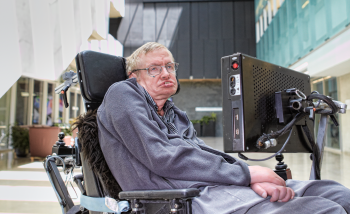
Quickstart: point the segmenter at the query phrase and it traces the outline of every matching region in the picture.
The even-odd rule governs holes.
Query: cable
[[[283,135],[289,131],[294,125],[294,124],[302,118],[306,114],[303,112],[299,112],[301,113],[296,114],[294,118],[293,118],[291,122],[290,122],[283,128],[282,129],[275,132],[273,132],[269,134],[265,134],[258,138],[258,140],[256,141],[256,145],[258,149],[259,148],[262,147],[263,143],[268,140],[272,138],[276,139],[282,135]]]
[[[252,161],[264,161],[270,159],[274,157],[283,151],[289,140],[291,136],[293,129],[293,127],[292,127],[288,136],[288,137],[280,150],[276,153],[269,157],[262,159],[251,159],[247,157],[240,153],[238,153],[238,156],[242,159]]]
[[[276,156],[277,154],[282,152],[287,144],[291,136],[292,131],[295,124],[295,123],[305,116],[306,112],[299,112],[293,119],[292,121],[288,123],[285,127],[280,130],[273,132],[269,134],[264,134],[260,137],[258,139],[256,143],[256,147],[260,149],[264,144],[262,144],[266,141],[268,141],[273,138],[276,139],[284,134],[289,131],[289,135],[287,139],[280,150],[276,153],[271,156],[268,157],[263,159],[251,159],[247,157],[240,153],[238,153],[238,155],[241,159],[245,160],[256,161],[264,161],[272,158]],[[317,109],[315,113],[322,114],[332,115],[338,112],[338,108],[332,100],[332,99],[324,95],[319,94],[317,91],[313,91],[307,98],[311,105],[315,107],[312,101],[314,99],[318,99],[319,101],[316,106],[316,109],[320,104],[321,100],[325,102],[331,109],[332,110],[321,109]],[[313,148],[313,152],[314,158],[319,158],[318,155],[317,148]]]
[[[338,108],[334,103],[331,98],[328,97],[324,95],[318,94],[310,94],[307,98],[307,100],[318,99],[323,101],[330,107],[332,111],[330,113],[329,110],[322,110],[317,112],[317,113],[324,114],[334,114],[338,112]]]
[[[270,159],[274,157],[279,153],[281,153],[287,144],[290,138],[293,128],[294,124],[306,113],[298,113],[293,119],[292,121],[288,123],[285,127],[280,130],[273,132],[269,134],[265,134],[260,137],[257,141],[257,147],[260,148],[260,146],[259,146],[261,142],[264,142],[273,138],[277,139],[279,137],[283,135],[289,131],[290,132],[288,137],[281,149],[276,153],[269,157],[262,159],[250,159],[242,154],[240,153],[238,153],[238,155],[241,159],[245,160],[258,161],[264,161]]]

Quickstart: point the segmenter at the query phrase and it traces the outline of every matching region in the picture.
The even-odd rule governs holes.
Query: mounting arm
[[[69,72],[64,73],[63,78],[66,81],[60,85],[59,86],[55,88],[55,93],[58,94],[62,94],[65,106],[66,109],[69,105],[69,104],[67,100],[67,96],[66,93],[68,89],[72,86],[76,85],[78,83],[78,79],[77,74],[70,70]]]

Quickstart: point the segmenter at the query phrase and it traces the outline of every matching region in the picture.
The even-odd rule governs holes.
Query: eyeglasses
[[[133,70],[130,74],[136,71],[143,70],[147,70],[147,74],[152,77],[154,77],[158,75],[162,72],[162,67],[164,67],[167,71],[167,72],[171,73],[175,73],[177,71],[179,63],[173,62],[171,63],[169,63],[164,66],[151,66],[147,68],[143,69],[137,69]]]

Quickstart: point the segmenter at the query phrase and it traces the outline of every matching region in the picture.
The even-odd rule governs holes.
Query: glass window
[[[323,94],[323,83],[324,82],[320,81],[316,83],[314,83],[314,87],[313,87],[315,91],[320,92],[318,93]]]
[[[326,79],[325,82],[325,95],[332,97],[334,100],[338,100],[337,89],[337,84],[336,77],[331,77],[333,78]]]
[[[311,47],[311,37],[312,31],[311,18],[310,9],[311,11],[311,5],[309,2],[309,0],[299,0],[299,5],[301,5],[302,9],[299,9],[300,27],[299,34],[301,35],[302,49],[303,53],[302,54],[308,53],[310,51]]]
[[[41,102],[42,104],[43,87],[43,83],[40,81],[34,80],[33,100],[33,109],[32,120],[32,124],[41,124],[41,117],[42,109]]]
[[[77,94],[77,105],[76,103],[77,108],[76,113],[76,117],[80,115],[81,109],[81,94]]]
[[[282,3],[282,0],[276,0],[276,4],[277,10],[281,7]]]
[[[63,118],[64,104],[63,95],[59,94],[59,108],[58,115],[58,119],[57,123],[61,123],[63,122]]]
[[[75,111],[74,113],[75,107],[75,94],[74,92],[70,92],[69,107],[70,111],[69,109],[69,118],[74,118],[75,116]]]
[[[340,149],[340,144],[339,127],[335,126],[330,118],[328,122],[327,134],[327,138],[326,145],[333,148]],[[325,95],[332,97],[334,100],[338,100],[337,89],[337,84],[336,77],[331,77],[333,78],[327,79],[324,81],[325,89]],[[335,116],[338,121],[339,121],[339,118],[337,113]]]
[[[16,103],[16,123],[19,125],[27,125],[28,123],[28,119],[29,99],[29,78],[25,78],[21,77],[17,82],[17,86]]]
[[[273,8],[272,10],[271,0],[267,2],[267,6],[268,20],[268,24],[270,24],[272,20],[272,14]]]
[[[268,22],[267,18],[268,20],[267,13],[266,9],[264,9],[263,12],[264,28],[264,30],[265,32],[268,26]]]
[[[261,4],[255,6],[258,13],[255,17],[259,24],[256,29],[260,28],[257,38],[257,51],[256,53],[258,58],[281,66],[288,67],[329,39],[347,27],[350,21],[350,0],[344,0],[329,1],[325,0],[293,0],[289,1],[279,0],[263,0],[266,4],[265,8],[261,8]],[[274,31],[280,31],[277,36],[275,32],[273,42],[275,47],[280,46],[276,49],[268,47],[262,43],[266,43],[263,34],[270,34]],[[273,24],[275,29],[271,29]],[[280,12],[276,13],[277,9]],[[269,18],[273,15],[273,18]]]
[[[277,1],[276,0],[272,0],[273,16],[275,16],[277,12]]]
[[[323,41],[319,41],[325,39],[327,35],[327,21],[325,1],[323,0],[316,0],[316,2],[314,2],[314,13],[315,19],[314,17],[315,25],[315,33],[316,39],[318,42],[317,46],[318,45],[322,43],[323,43]]]
[[[313,81],[313,90],[315,90],[322,94],[332,97],[334,100],[338,100],[337,88],[337,84],[336,77],[326,77],[318,80]],[[329,119],[328,124],[327,131],[326,146],[331,148],[340,149],[340,144],[339,127],[336,127],[333,123],[331,119]],[[316,113],[315,118],[315,135],[317,136],[319,122],[320,120],[320,115]],[[335,118],[339,121],[338,115],[336,113]]]
[[[348,18],[346,4],[347,6],[347,0],[339,0],[335,1],[329,1],[331,9],[331,23],[332,29],[333,31],[337,31],[339,29],[335,29],[338,27],[343,28],[345,24],[346,26],[347,18]]]
[[[53,110],[53,104],[54,100],[53,99],[54,95],[53,92],[54,92],[53,88],[53,84],[49,83],[48,83],[47,100],[47,106],[46,121],[46,125],[50,125],[49,126],[53,125],[53,116],[52,118]]]
[[[291,40],[290,45],[291,54],[292,60],[293,62],[299,58],[300,51],[299,49],[301,45],[299,44],[300,42],[299,41],[300,37],[298,27],[299,29],[299,25],[298,21],[290,22],[289,23],[289,40]],[[289,20],[298,20],[297,13],[298,9],[297,8],[297,2],[295,1],[290,1],[288,6]]]
[[[0,98],[0,150],[3,149],[7,149],[8,147],[8,139],[6,135],[8,131],[9,120],[10,110],[11,88]]]
[[[259,30],[259,22],[257,22],[256,25],[256,43],[258,43],[260,39]]]
[[[260,39],[262,37],[264,33],[263,26],[263,19],[261,15],[259,20],[260,26]]]

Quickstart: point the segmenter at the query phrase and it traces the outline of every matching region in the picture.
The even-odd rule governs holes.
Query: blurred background
[[[147,42],[154,41],[164,44],[172,52],[176,61],[180,64],[178,74],[181,85],[181,93],[172,98],[176,105],[187,113],[198,133],[207,143],[215,148],[222,150],[222,134],[221,57],[239,52],[310,75],[312,89],[350,105],[350,1],[344,0],[181,0],[19,0],[7,1],[3,0],[0,4],[0,63],[0,213],[46,213],[50,207],[59,207],[40,162],[46,155],[50,154],[52,145],[56,142],[58,132],[64,131],[66,135],[65,142],[69,145],[77,132],[69,128],[75,117],[85,112],[79,86],[70,89],[68,93],[69,108],[64,108],[62,96],[54,93],[54,89],[63,82],[62,74],[70,70],[76,72],[75,59],[76,54],[84,50],[91,50],[119,56],[128,56],[141,45]],[[346,165],[350,160],[350,144],[347,140],[350,136],[350,113],[338,116],[340,126],[336,127],[330,123],[328,128],[323,169],[325,178],[336,180],[350,187]],[[294,170],[297,179],[307,179],[311,164],[306,154],[285,154],[288,166],[303,170]],[[274,169],[275,160],[262,164]],[[38,192],[37,196],[33,197],[32,192]]]

